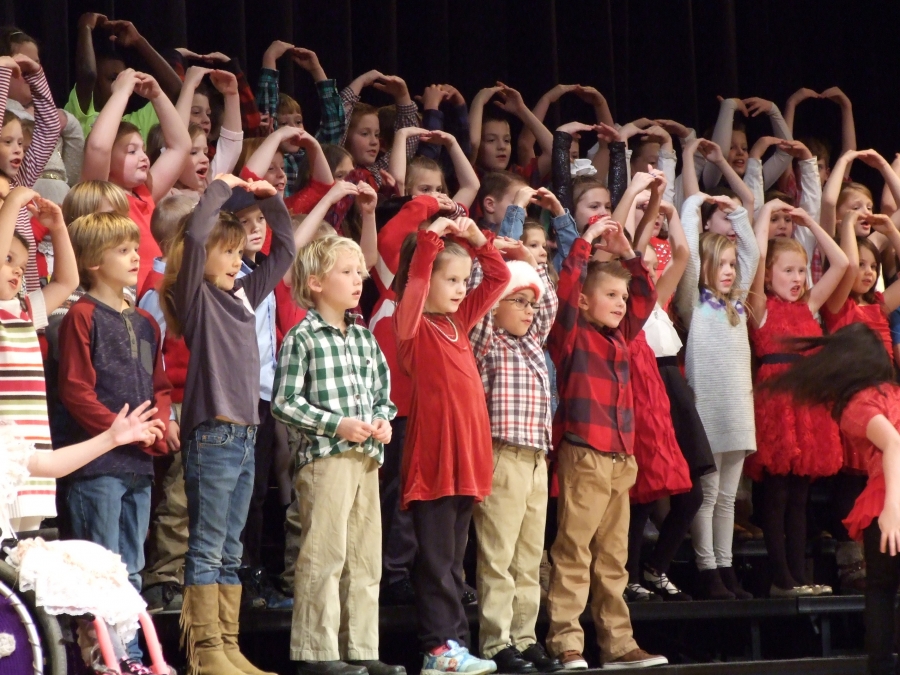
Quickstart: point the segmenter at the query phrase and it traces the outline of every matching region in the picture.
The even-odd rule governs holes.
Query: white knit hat
[[[540,298],[545,291],[544,284],[536,269],[524,261],[515,260],[507,262],[507,266],[510,272],[511,277],[504,292],[500,297],[506,297],[518,291],[528,288],[534,292],[536,302]]]

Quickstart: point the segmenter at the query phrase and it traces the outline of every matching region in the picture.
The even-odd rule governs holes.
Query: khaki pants
[[[182,585],[184,580],[184,569],[185,557],[188,547],[188,518],[182,457],[179,452],[173,459],[162,481],[163,497],[156,509],[148,538],[148,563],[143,574],[143,584],[145,588],[155,584],[173,582]],[[172,403],[172,407],[176,414],[176,422],[181,420],[181,404]]]
[[[547,641],[550,652],[557,655],[570,650],[584,652],[584,635],[578,618],[587,604],[589,589],[592,595],[591,609],[604,662],[614,659],[636,648],[628,608],[623,598],[628,576],[625,568],[630,514],[629,490],[635,482],[637,467],[634,458],[599,452],[563,442],[558,454],[559,499],[558,506],[558,534],[551,551],[553,562],[547,606],[550,622]]]
[[[379,589],[381,573],[381,524],[377,461],[352,449],[342,454],[314,460],[301,468],[296,479],[296,491],[299,502],[302,533],[294,578],[294,604],[290,644],[290,659],[306,661],[373,660],[378,658],[379,630]]]
[[[473,516],[477,531],[477,587],[480,616],[479,631],[481,655],[488,659],[511,643],[521,651],[536,642],[535,629],[540,603],[539,573],[544,541],[548,492],[547,465],[543,451],[508,444],[494,440],[494,469],[491,494],[475,506]]]

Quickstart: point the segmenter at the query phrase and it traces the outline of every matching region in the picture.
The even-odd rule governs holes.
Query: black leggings
[[[762,495],[761,524],[764,534],[768,555],[773,571],[773,582],[776,586],[786,589],[807,584],[805,569],[806,561],[807,518],[806,513],[810,481],[808,477],[790,474],[784,475],[775,475],[766,473],[761,481]]]
[[[886,675],[900,672],[894,668],[896,605],[896,599],[900,578],[900,556],[893,557],[880,551],[881,532],[876,518],[864,533],[864,543],[866,567],[865,612],[865,645],[869,660],[868,671],[871,675]]]
[[[694,518],[702,503],[703,495],[700,480],[696,478],[690,491],[669,497],[670,509],[660,529],[659,537],[653,550],[646,562],[647,566],[659,573],[667,572],[678,548],[684,540]],[[629,576],[629,583],[640,583],[640,558],[644,529],[655,502],[644,504],[631,504],[629,531],[628,560],[626,566]]]

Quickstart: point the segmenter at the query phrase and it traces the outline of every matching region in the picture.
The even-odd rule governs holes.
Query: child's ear
[[[483,210],[485,214],[494,214],[496,210],[496,201],[494,197],[489,195],[483,199],[482,206]]]
[[[586,295],[580,292],[578,300],[578,308],[582,310],[588,310],[588,301]]]
[[[310,290],[314,292],[322,292],[322,286],[321,282],[316,275],[310,275],[307,281],[307,285]]]

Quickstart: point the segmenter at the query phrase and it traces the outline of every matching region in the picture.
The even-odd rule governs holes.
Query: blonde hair
[[[153,237],[159,246],[165,257],[179,229],[182,220],[194,210],[195,202],[186,196],[182,195],[174,195],[163,198],[156,206],[151,217],[150,230]]]
[[[863,194],[870,201],[874,203],[872,192],[867,186],[857,182],[847,182],[842,185],[835,207],[838,211],[846,200],[850,197],[853,192],[857,192]]]
[[[721,294],[716,287],[716,277],[721,258],[725,251],[729,249],[736,249],[736,244],[723,235],[711,232],[705,232],[700,237],[700,254],[701,264],[699,284],[701,288],[707,289],[718,299],[724,302],[726,314],[731,325],[736,326],[741,322],[735,303],[739,298],[741,292],[739,288],[740,268],[736,269],[737,274],[731,290],[728,294]]]
[[[797,240],[787,237],[776,237],[770,240],[769,239],[765,262],[765,269],[767,273],[770,273],[775,262],[780,254],[785,253],[795,253],[803,256],[803,258],[808,265],[808,255],[806,249]],[[806,285],[806,278],[803,282],[804,292],[798,300],[803,302],[808,301],[808,295],[810,290]]]
[[[129,203],[125,191],[119,186],[109,181],[95,180],[79,182],[71,188],[64,199],[61,207],[65,223],[70,224],[80,217],[97,212],[104,200],[110,204],[116,214],[127,217],[129,213]]]
[[[240,175],[241,171],[249,159],[260,146],[265,139],[261,137],[253,137],[251,138],[245,138],[243,141],[241,151],[237,162],[232,172],[235,175]]]
[[[417,156],[408,162],[405,180],[405,193],[408,195],[415,185],[417,174],[422,171],[437,171],[440,177],[440,188],[442,193],[447,194],[447,186],[443,170],[439,164],[434,160],[430,158],[421,156]]]
[[[406,236],[401,246],[398,268],[391,287],[395,294],[399,304],[409,280],[409,274],[411,263],[417,247],[417,232],[412,232]],[[441,238],[443,246],[432,264],[431,273],[432,276],[446,265],[450,257],[463,257],[471,260],[471,255],[463,246],[449,238]],[[420,224],[420,229],[428,224],[428,220]]]
[[[334,235],[326,235],[311,242],[298,251],[292,267],[292,281],[291,285],[293,298],[298,305],[307,309],[315,307],[315,301],[311,290],[308,286],[308,281],[310,277],[314,276],[320,279],[328,274],[334,267],[340,252],[348,252],[357,256],[361,267],[361,272],[364,279],[368,276],[364,256],[359,245],[351,239]]]
[[[77,218],[68,228],[69,236],[75,253],[81,285],[88,291],[93,285],[90,268],[101,265],[103,254],[107,251],[126,242],[140,243],[140,231],[137,225],[129,218],[116,213],[92,213]]]
[[[318,239],[327,236],[339,236],[335,228],[331,224],[324,220],[318,226],[314,239]],[[308,214],[294,214],[291,218],[293,230],[295,233],[308,216]]]
[[[174,337],[181,336],[182,326],[175,307],[174,287],[182,263],[185,237],[193,216],[191,212],[182,218],[167,255],[166,270],[159,290],[160,306],[166,321],[167,332]],[[205,247],[207,254],[218,247],[230,248],[239,246],[246,240],[246,234],[238,219],[229,212],[220,210],[218,219],[207,239]]]

